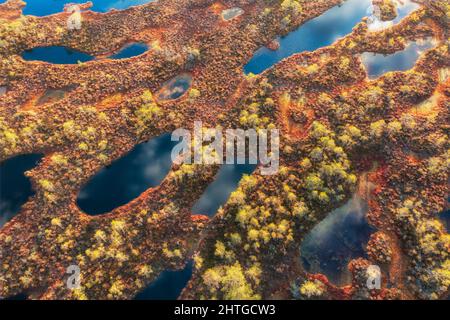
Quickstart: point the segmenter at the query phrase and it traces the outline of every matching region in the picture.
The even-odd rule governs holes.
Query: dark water
[[[213,216],[221,205],[225,204],[231,193],[236,189],[239,182],[244,174],[250,174],[255,170],[256,165],[243,164],[241,165],[227,165],[223,165],[216,178],[208,187],[202,196],[193,207],[192,212],[196,214],[205,214],[209,216]],[[178,271],[165,271],[152,283],[140,293],[136,297],[137,300],[161,299],[176,299],[191,277],[192,273],[192,263],[189,263],[184,270]]]
[[[170,80],[163,84],[162,88],[156,93],[156,97],[158,101],[164,101],[177,99],[183,95],[190,87],[192,82],[192,76],[187,73],[183,73]]]
[[[334,7],[318,17],[307,22],[294,31],[279,39],[280,45],[278,50],[272,51],[265,47],[259,49],[244,68],[245,73],[259,74],[281,60],[294,54],[306,51],[313,51],[319,48],[330,45],[340,38],[350,33],[355,25],[360,22],[363,17],[367,16],[367,10],[371,4],[371,0],[347,0],[343,5]]]
[[[27,300],[28,298],[28,296],[26,294],[22,293],[8,298],[2,300],[6,300],[8,301],[8,300],[12,301],[17,300]],[[0,297],[0,299],[1,301],[2,299]]]
[[[439,217],[441,221],[446,229],[447,233],[450,233],[450,209],[449,209],[440,214]]]
[[[95,57],[66,47],[58,46],[50,46],[48,47],[40,47],[25,51],[22,56],[24,60],[31,61],[42,61],[55,64],[76,64],[80,62],[87,62],[95,59]],[[143,43],[134,43],[124,47],[117,53],[109,57],[111,59],[121,59],[133,57],[142,54],[148,50],[148,46]]]
[[[135,300],[173,300],[177,299],[183,289],[187,284],[191,277],[192,276],[193,266],[192,262],[189,262],[183,270],[179,271],[165,271],[153,282],[146,288],[142,291],[136,295]]]
[[[111,59],[121,59],[128,58],[140,55],[147,51],[148,50],[148,46],[144,43],[134,43],[124,47],[122,50],[115,54],[109,57]]]
[[[244,174],[251,174],[256,169],[256,165],[246,164],[237,165],[223,164],[215,180],[210,184],[201,197],[194,205],[191,211],[196,214],[203,214],[211,217],[216,213],[220,206],[224,205],[232,192],[236,189],[240,181]]]
[[[65,4],[74,3],[72,4],[80,3],[78,4],[84,3],[89,1],[85,0],[26,0],[26,5],[23,10],[23,14],[28,15],[43,16],[52,14],[62,12]],[[119,10],[128,8],[133,6],[145,4],[154,1],[152,0],[89,0],[94,4],[90,10],[98,12],[106,12],[114,8]],[[0,3],[6,2],[6,0],[0,0]]]
[[[376,78],[390,71],[405,71],[411,69],[415,64],[421,53],[433,47],[433,43],[430,39],[421,43],[413,42],[405,50],[389,55],[366,53],[362,54],[362,60],[370,78]]]
[[[42,61],[55,64],[76,64],[79,62],[88,62],[96,58],[88,54],[84,53],[61,46],[51,46],[49,47],[40,47],[25,51],[22,55],[23,59],[29,61]]]
[[[78,196],[77,202],[80,208],[88,214],[95,215],[104,213],[129,202],[137,197],[148,188],[157,186],[169,172],[172,163],[171,158],[171,153],[173,146],[178,142],[172,142],[170,134],[165,134],[148,142],[137,145],[126,155],[115,161],[108,167],[103,169],[98,173],[83,187]]]
[[[34,194],[29,179],[25,177],[24,173],[36,166],[39,161],[43,156],[39,154],[29,154],[27,155],[22,155],[6,160],[0,164],[0,227],[10,220],[14,215],[18,213],[22,205],[26,202],[28,198]]]
[[[366,219],[367,205],[361,198],[354,196],[348,203],[332,212],[313,229],[305,238],[301,246],[301,252],[302,262],[305,270],[311,273],[321,273],[327,276],[330,281],[337,285],[345,285],[350,283],[351,279],[351,275],[347,269],[347,265],[350,260],[360,257],[366,257],[365,249],[371,233],[375,231],[368,223]]]

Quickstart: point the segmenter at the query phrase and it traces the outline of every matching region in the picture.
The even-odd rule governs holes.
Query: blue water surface
[[[50,63],[59,64],[76,64],[79,62],[88,62],[96,58],[88,54],[84,53],[61,46],[51,46],[49,47],[40,47],[25,51],[22,55],[23,59],[29,61],[42,61]]]
[[[307,22],[294,31],[279,39],[280,47],[274,51],[264,47],[260,48],[251,59],[244,67],[245,74],[251,73],[258,74],[277,63],[277,62],[294,54],[306,51],[313,51],[319,48],[330,45],[338,39],[350,33],[355,25],[360,22],[363,17],[367,16],[367,9],[371,4],[371,0],[348,0],[340,6],[336,6],[324,13],[320,16]]]
[[[171,79],[165,82],[155,96],[158,101],[165,101],[174,100],[179,98],[186,93],[187,90],[191,87],[192,79],[192,75],[188,73],[182,73]]]
[[[127,45],[123,48],[117,53],[108,57],[111,59],[123,59],[132,57],[140,55],[146,52],[149,48],[145,43],[135,43]]]
[[[196,214],[203,214],[211,217],[216,213],[220,206],[223,206],[227,201],[230,195],[237,187],[244,174],[251,174],[256,169],[256,165],[248,164],[223,164],[215,179],[207,188],[199,200],[193,205],[192,212]]]
[[[23,59],[29,61],[41,61],[56,64],[76,64],[80,62],[87,62],[95,59],[95,57],[63,46],[51,46],[47,47],[40,47],[25,51],[22,55]],[[111,59],[122,59],[137,56],[142,54],[148,50],[148,46],[143,43],[133,43],[128,45],[127,45],[118,52],[108,57]]]
[[[43,156],[39,154],[28,154],[14,157],[4,161],[0,165],[0,227],[2,226],[18,213],[21,207],[33,193],[31,184],[28,178],[23,174],[29,170],[36,166],[39,161]]]
[[[44,16],[53,14],[58,13],[63,11],[65,5],[70,3],[77,4],[81,4],[90,1],[94,4],[90,9],[90,10],[98,12],[106,12],[112,9],[116,9],[121,10],[126,9],[130,7],[145,4],[155,0],[25,0],[26,4],[25,8],[23,10],[23,14],[28,15],[40,16]],[[6,0],[0,0],[0,3],[6,2]]]
[[[349,284],[351,280],[351,276],[347,268],[348,263],[355,258],[362,257],[366,257],[365,248],[371,234],[376,230],[369,225],[366,216],[368,208],[367,204],[359,196],[355,195],[352,199],[348,201],[345,205],[333,211],[324,219],[310,231],[301,244],[301,257],[303,265],[306,271],[310,273],[320,273],[326,275],[331,282],[337,285],[344,285]]]
[[[171,151],[177,142],[172,142],[170,134],[164,134],[145,143],[142,143],[136,146],[127,154],[114,162],[109,166],[103,169],[93,177],[89,181],[82,189],[79,194],[77,199],[77,203],[80,208],[87,213],[92,215],[96,215],[108,212],[135,199],[143,192],[149,188],[157,186],[169,172],[172,163],[171,158]]]
[[[375,31],[375,30],[385,28],[399,22],[410,13],[419,7],[419,5],[409,0],[404,0],[402,5],[398,5],[397,16],[393,21],[383,22],[377,20],[373,13],[372,0],[347,0],[342,5],[333,7],[318,17],[311,20],[302,25],[294,31],[283,37],[279,38],[280,47],[274,51],[264,47],[260,48],[251,59],[244,67],[245,74],[251,73],[258,74],[271,67],[283,59],[295,54],[307,51],[313,51],[332,44],[337,40],[349,34],[356,25],[365,17],[370,17],[369,24],[369,29]],[[407,59],[415,61],[414,57],[406,56],[403,59]]]
[[[408,45],[406,49],[389,55],[366,53],[362,54],[362,61],[367,71],[370,78],[376,78],[390,71],[405,71],[411,69],[415,64],[420,55],[425,51],[433,47],[432,41],[428,40],[421,43],[414,42]]]
[[[193,269],[193,263],[189,262],[183,270],[175,271],[165,271],[154,281],[139,293],[136,295],[135,300],[173,300],[177,299],[184,287],[186,286],[192,275]]]

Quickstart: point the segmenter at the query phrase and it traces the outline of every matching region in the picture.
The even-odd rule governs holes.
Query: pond
[[[35,167],[43,156],[40,154],[28,154],[26,155],[20,155],[4,161],[0,164],[0,227],[2,226],[18,213],[21,207],[34,193],[30,181],[24,174],[27,171]]]
[[[133,43],[123,47],[119,52],[110,56],[109,59],[122,59],[129,58],[140,55],[146,52],[149,48],[145,43]]]
[[[163,84],[161,89],[156,93],[156,99],[159,101],[165,101],[178,99],[180,97],[190,88],[192,81],[192,76],[187,73],[183,73],[170,80]]]
[[[245,74],[251,73],[258,74],[269,68],[281,60],[294,54],[306,51],[312,51],[332,44],[339,38],[349,34],[353,28],[361,19],[367,15],[367,9],[371,4],[371,0],[348,0],[340,6],[336,6],[317,17],[307,22],[294,31],[279,39],[279,48],[274,51],[264,47],[259,49],[248,63],[244,67]]]
[[[373,14],[372,0],[347,0],[342,5],[334,7],[317,17],[307,22],[294,31],[283,37],[279,38],[280,47],[276,50],[271,50],[265,47],[259,49],[248,63],[244,67],[245,74],[251,73],[258,74],[264,71],[280,61],[294,54],[309,51],[313,51],[332,44],[337,40],[349,34],[356,25],[365,17],[370,17],[369,22],[369,30],[375,30],[385,28],[398,22],[420,6],[408,0],[403,0],[398,8],[398,15],[395,20],[381,23]]]
[[[405,71],[413,68],[420,55],[425,51],[434,47],[434,43],[430,38],[425,41],[411,42],[405,50],[388,55],[369,53],[362,53],[362,61],[368,73],[369,78],[373,79],[391,71]]]
[[[127,154],[114,162],[109,166],[101,170],[83,187],[78,196],[77,201],[80,208],[88,214],[96,215],[108,212],[135,199],[148,188],[158,186],[168,173],[172,164],[171,157],[171,151],[177,142],[171,141],[171,134],[165,134],[148,142],[137,145]]]
[[[448,234],[449,232],[450,234],[450,209],[448,209],[440,214],[439,217],[445,228]]]
[[[186,286],[192,275],[193,269],[193,263],[189,262],[183,270],[175,271],[166,271],[162,272],[160,276],[139,293],[136,295],[135,300],[173,300],[177,299],[184,287]]]
[[[248,164],[223,164],[215,179],[207,188],[199,200],[193,205],[192,212],[196,214],[202,214],[207,215],[210,217],[214,216],[218,209],[227,202],[230,195],[237,187],[244,174],[252,174],[256,167],[256,165]]]
[[[22,58],[27,61],[41,61],[56,64],[76,64],[82,62],[87,62],[96,59],[96,57],[90,55],[79,51],[62,46],[51,46],[47,47],[39,47],[27,50],[22,54]],[[143,54],[148,50],[148,46],[144,43],[133,43],[125,46],[118,52],[107,58],[114,59],[120,59],[129,58]]]
[[[365,248],[371,234],[376,230],[368,224],[366,217],[368,207],[366,202],[355,194],[345,205],[329,213],[327,217],[312,229],[310,233],[306,236],[301,245],[301,260],[306,271],[310,273],[320,273],[326,275],[331,282],[339,286],[346,285],[351,282],[351,275],[347,268],[348,263],[355,258],[362,257],[366,257]]]
[[[88,2],[87,0],[26,0],[26,5],[23,10],[23,14],[28,15],[43,16],[58,13],[63,11],[64,5],[71,3],[76,4],[76,3],[80,4]],[[154,1],[152,0],[89,0],[94,4],[90,10],[98,12],[106,12],[114,8],[119,10],[126,9],[130,7],[144,4]],[[0,3],[6,2],[6,0],[0,0]]]
[[[234,165],[228,164],[224,164],[219,171],[214,181],[208,187],[202,196],[193,207],[192,212],[196,214],[205,214],[211,217],[215,214],[220,206],[226,203],[230,195],[237,187],[244,174],[250,174],[256,169],[256,165],[246,164]],[[134,298],[137,300],[143,300],[158,299],[162,300],[177,299],[181,292],[191,278],[193,266],[191,261],[183,270],[177,271],[165,271],[154,281],[149,285]]]
[[[80,62],[88,62],[96,58],[88,54],[71,49],[61,46],[50,46],[48,47],[39,47],[27,50],[22,54],[22,58],[27,61],[41,61],[56,64],[76,64]]]
[[[399,22],[405,17],[412,12],[420,7],[420,5],[409,0],[403,0],[401,1],[396,1],[397,7],[397,16],[394,20],[390,21],[381,21],[375,13],[374,6],[371,5],[368,10],[369,17],[369,24],[368,26],[370,31],[376,31],[385,29]]]

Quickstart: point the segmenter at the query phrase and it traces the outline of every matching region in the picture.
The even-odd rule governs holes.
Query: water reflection
[[[30,154],[26,155],[22,155],[6,160],[0,164],[0,227],[10,220],[14,215],[18,213],[22,205],[26,202],[28,198],[34,194],[30,181],[24,174],[25,172],[35,167],[42,157],[40,154]]]
[[[171,157],[171,150],[177,142],[172,142],[170,134],[165,134],[148,142],[137,145],[126,155],[112,163],[109,167],[103,169],[90,180],[79,193],[77,201],[80,208],[89,214],[95,215],[111,211],[115,208],[125,204],[134,199],[147,189],[158,185],[168,173],[172,164]]]
[[[373,5],[370,6],[367,12],[369,16],[368,26],[370,31],[376,31],[383,30],[392,26],[399,22],[405,17],[415,10],[421,7],[420,5],[409,0],[405,0],[396,2],[397,6],[397,16],[394,20],[390,21],[383,21],[376,15],[376,11]]]
[[[163,84],[162,88],[156,93],[156,98],[158,101],[162,101],[178,99],[180,97],[190,88],[192,80],[192,76],[187,73],[183,73],[170,80]]]
[[[85,53],[62,46],[51,46],[47,47],[38,47],[25,51],[22,55],[23,59],[29,61],[41,61],[56,64],[74,64],[91,61],[95,59],[95,57]],[[120,59],[129,58],[143,54],[148,50],[148,46],[144,43],[133,43],[125,46],[117,53],[108,57],[111,59]]]
[[[51,0],[26,0],[26,5],[23,11],[23,15],[28,15],[43,16],[58,13],[63,11],[65,5],[71,3],[75,4],[79,4],[86,3],[88,0],[63,0],[59,1]],[[89,0],[94,4],[90,10],[98,12],[106,12],[112,9],[116,9],[121,10],[134,6],[145,4],[154,1],[152,0]],[[4,0],[0,0],[0,3],[7,2]]]
[[[294,54],[306,51],[313,51],[319,48],[330,45],[338,39],[350,33],[355,25],[367,14],[367,9],[371,4],[371,0],[349,0],[340,6],[334,7],[318,17],[307,22],[286,36],[279,39],[280,47],[275,52],[265,47],[258,50],[253,57],[243,69],[246,74],[250,73],[258,74],[285,58]]]
[[[128,58],[140,55],[144,53],[148,50],[148,46],[144,43],[135,43],[127,45],[123,48],[117,53],[109,57],[111,59],[121,59]]]
[[[29,61],[41,61],[56,64],[76,64],[80,62],[85,62],[93,60],[95,57],[88,54],[84,53],[68,48],[61,46],[50,46],[48,47],[40,47],[34,48],[30,50],[25,51],[22,55],[23,59]]]
[[[366,219],[367,203],[360,197],[355,195],[345,205],[333,211],[323,220],[316,226],[312,230],[305,238],[301,246],[301,256],[303,265],[306,271],[313,273],[321,273],[327,276],[330,281],[339,286],[351,283],[351,275],[347,268],[347,264],[353,259],[359,257],[366,257],[365,248],[369,239],[370,235],[374,230],[368,223]]]
[[[450,209],[448,210],[447,210],[442,213],[441,213],[439,217],[441,221],[446,229],[447,233],[450,233]]]
[[[236,165],[238,164],[223,164],[214,181],[210,184],[201,197],[194,205],[191,212],[198,214],[202,214],[212,216],[216,213],[220,206],[224,205],[232,192],[236,189],[240,181],[244,174],[251,174],[256,169],[256,165],[246,164]]]
[[[431,39],[427,39],[426,41],[413,42],[409,44],[405,50],[388,55],[369,53],[362,53],[362,61],[371,79],[376,78],[390,71],[405,71],[411,69],[415,64],[420,55],[426,50],[431,48],[435,45]]]
[[[177,271],[165,271],[154,281],[146,288],[135,296],[135,300],[174,300],[178,298],[182,290],[186,286],[192,275],[193,267],[193,263],[189,262],[183,270]]]

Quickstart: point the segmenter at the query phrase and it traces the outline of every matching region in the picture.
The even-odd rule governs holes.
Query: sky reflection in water
[[[313,273],[321,273],[327,276],[330,281],[337,285],[345,285],[350,283],[351,279],[351,275],[347,268],[348,262],[354,258],[362,257],[366,257],[365,249],[371,233],[374,232],[374,228],[369,225],[366,218],[367,208],[367,204],[363,199],[356,195],[351,199],[345,205],[333,211],[324,219],[310,231],[303,241],[301,247],[301,256],[303,265],[306,271]]]

